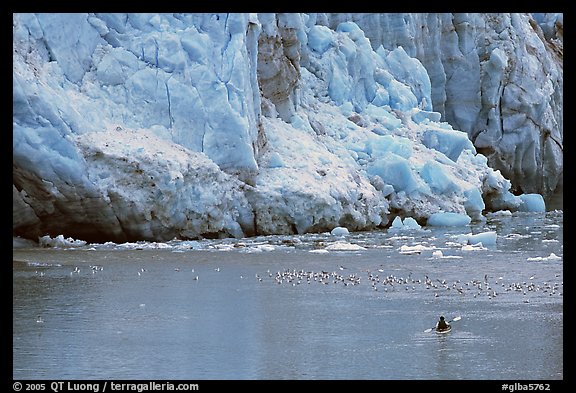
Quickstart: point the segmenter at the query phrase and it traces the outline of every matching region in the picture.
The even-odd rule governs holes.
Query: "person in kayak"
[[[446,330],[450,328],[450,326],[445,320],[444,316],[440,316],[438,323],[437,321],[436,330],[438,331],[442,331]]]

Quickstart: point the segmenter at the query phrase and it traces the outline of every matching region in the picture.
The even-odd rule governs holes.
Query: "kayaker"
[[[436,326],[436,330],[441,331],[448,329],[451,326],[446,323],[444,316],[440,316],[439,320]]]

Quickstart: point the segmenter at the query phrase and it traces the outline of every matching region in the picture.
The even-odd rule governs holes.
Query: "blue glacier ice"
[[[522,202],[518,209],[519,211],[526,212],[545,212],[546,210],[545,203],[541,194],[523,194],[519,196]]]
[[[47,235],[96,241],[164,240],[315,232],[367,230],[391,226],[391,217],[405,216],[403,225],[414,229],[419,221],[434,225],[465,225],[497,210],[539,212],[546,209],[543,194],[562,187],[561,85],[563,75],[557,65],[562,42],[563,16],[518,14],[492,16],[485,14],[455,15],[452,23],[446,14],[430,14],[426,22],[421,14],[369,14],[234,13],[230,14],[14,13],[13,18],[13,234],[35,240]],[[403,23],[414,20],[441,43],[423,48],[416,34]],[[440,38],[438,29],[462,19],[457,35]],[[529,86],[519,71],[511,72],[516,59],[536,78]],[[473,39],[484,21],[483,41]],[[525,41],[528,55],[513,45]],[[533,190],[532,184],[541,184],[547,189]],[[502,88],[504,80],[515,82]]]
[[[469,216],[465,214],[458,213],[452,212],[437,212],[432,214],[428,218],[427,225],[431,226],[450,227],[466,226],[466,225],[470,224],[471,220]]]

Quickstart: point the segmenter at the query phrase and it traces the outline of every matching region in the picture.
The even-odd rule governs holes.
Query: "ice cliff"
[[[365,33],[374,48],[382,46],[390,51],[401,45],[409,55],[420,60],[430,76],[432,107],[442,115],[442,119],[458,129],[466,132],[478,151],[487,157],[490,166],[501,171],[503,175],[511,180],[515,192],[540,193],[547,197],[563,188],[563,14],[425,14],[413,13],[409,14],[333,14],[316,16],[319,22],[333,28],[346,21],[354,21]]]
[[[484,210],[541,210],[533,194],[549,195],[562,184],[562,15],[502,14],[492,15],[410,14],[370,15],[322,14],[13,14],[13,234],[28,238],[61,234],[90,241],[161,240],[184,238],[326,231],[341,225],[353,231],[386,227],[394,216],[412,217],[424,225],[430,216],[447,213],[481,221]]]

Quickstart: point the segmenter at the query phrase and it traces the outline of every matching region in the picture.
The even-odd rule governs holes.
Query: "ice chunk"
[[[555,253],[551,253],[548,257],[530,257],[526,259],[529,261],[537,261],[554,260],[560,260],[563,258],[559,256],[558,257]]]
[[[463,251],[473,251],[486,250],[486,248],[482,245],[481,244],[471,245],[468,244],[461,247],[462,252]]]
[[[545,207],[545,203],[542,195],[538,194],[520,194],[521,203],[517,211],[526,212],[544,212],[546,211]]]
[[[484,232],[473,235],[469,235],[468,238],[468,244],[473,245],[479,244],[480,243],[484,246],[492,246],[496,245],[497,233],[494,231],[486,231],[488,232]]]
[[[367,106],[363,113],[365,113],[372,117],[373,119],[382,125],[388,130],[392,130],[397,128],[402,125],[402,121],[392,113],[388,110],[382,107],[376,105],[376,104],[373,100],[372,104],[367,105]],[[383,133],[375,132],[380,135]]]
[[[336,236],[344,236],[349,235],[349,231],[347,228],[343,227],[336,227],[331,231],[331,235]]]
[[[412,115],[412,120],[417,123],[422,123],[426,121],[426,120],[435,122],[439,122],[441,119],[441,114],[438,112],[425,111],[421,110],[416,110]]]
[[[52,239],[49,235],[44,235],[46,236],[39,237],[39,243],[41,247],[56,247],[60,248],[69,247],[79,247],[83,246],[87,244],[87,242],[82,240],[76,240],[70,237],[66,238],[65,239],[63,235],[59,235]]]
[[[447,175],[444,166],[434,161],[430,161],[425,163],[420,172],[420,176],[430,187],[435,193],[442,194],[457,191],[459,187],[455,184],[451,177]]]
[[[417,106],[418,104],[417,99],[412,92],[409,87],[402,83],[394,79],[392,79],[387,87],[390,97],[390,107],[402,111],[407,111]]]
[[[326,250],[333,251],[356,251],[367,250],[364,247],[354,244],[342,241],[338,241],[338,242],[333,243],[325,247]]]
[[[317,52],[321,54],[325,52],[332,44],[333,40],[332,31],[328,27],[319,25],[314,25],[310,30],[308,34],[308,46]]]
[[[349,36],[352,40],[357,41],[362,39],[365,37],[364,33],[355,22],[341,22],[337,27],[336,31],[339,32],[345,32],[349,33]]]
[[[399,156],[407,159],[411,157],[413,151],[412,142],[407,138],[389,135],[377,136],[376,135],[370,137],[366,144],[366,149],[367,153],[374,157],[379,157],[386,152],[391,152]]]
[[[398,216],[396,216],[393,221],[391,227],[391,229],[401,229],[403,228],[403,224],[402,219]]]
[[[427,111],[432,110],[431,87],[431,82],[428,73],[425,68],[419,60],[408,55],[402,46],[398,46],[387,55],[385,59],[392,75],[399,81],[410,87],[411,91],[420,105]]]
[[[480,218],[481,214],[485,207],[485,204],[479,189],[477,188],[472,188],[464,191],[464,195],[466,199],[464,203],[464,206],[468,215],[475,218]]]
[[[465,226],[471,223],[471,218],[465,214],[461,214],[452,212],[438,212],[440,213],[435,213],[429,216],[427,223],[428,226]]]
[[[367,169],[367,173],[372,176],[380,176],[384,182],[393,186],[396,192],[404,191],[408,194],[420,188],[419,180],[415,176],[408,160],[396,154],[388,152],[384,152],[381,157],[375,160]]]
[[[424,251],[434,250],[434,247],[426,246],[425,246],[421,244],[416,244],[418,245],[410,246],[406,245],[402,245],[399,250],[399,253],[404,254],[421,254],[423,250]]]
[[[453,161],[457,162],[458,158],[464,149],[468,149],[475,153],[477,153],[472,143],[468,138],[468,136],[465,132],[453,130],[435,129],[428,129],[423,133],[422,142],[426,147],[442,152]]]
[[[401,216],[396,216],[390,228],[392,230],[416,230],[421,229],[421,227],[414,218],[410,217],[406,217],[403,221],[400,217]]]
[[[421,229],[421,227],[414,218],[410,217],[406,217],[403,221],[404,228],[413,229]]]
[[[489,217],[500,217],[512,216],[512,212],[508,210],[497,210],[499,211],[491,212],[487,213],[486,215]]]

